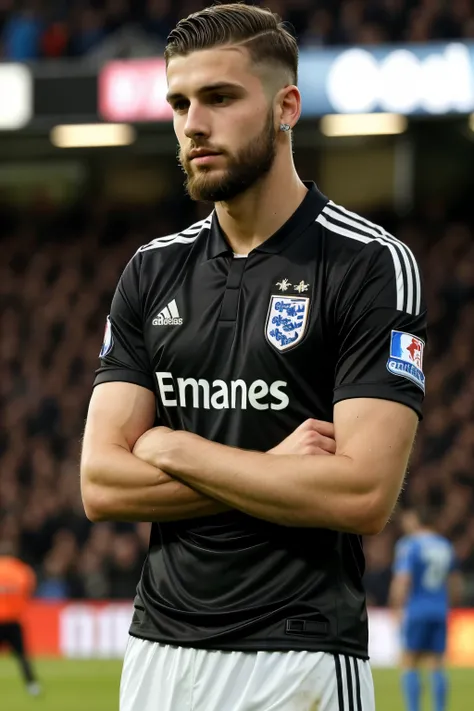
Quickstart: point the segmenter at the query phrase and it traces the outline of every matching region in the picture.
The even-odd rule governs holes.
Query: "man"
[[[452,545],[447,539],[435,532],[436,513],[432,510],[426,507],[417,511],[405,511],[402,518],[402,527],[406,535],[398,542],[395,553],[394,572],[390,596],[392,605],[402,619],[402,676],[403,690],[408,711],[420,711],[421,683],[419,669],[424,662],[431,668],[431,681],[434,711],[445,711],[447,702],[447,678],[444,666],[444,654],[446,649],[447,621],[450,603],[458,604],[460,600],[461,581],[459,572],[455,570],[455,558]]]
[[[168,93],[190,197],[216,203],[211,216],[178,234],[157,239],[138,250],[126,268],[113,299],[85,431],[81,469],[83,501],[90,520],[153,521],[150,546],[138,589],[121,685],[121,711],[287,711],[298,709],[373,711],[374,702],[367,648],[367,615],[361,578],[364,566],[360,535],[381,531],[397,499],[420,415],[424,384],[422,362],[425,319],[418,268],[410,251],[380,228],[329,202],[312,183],[302,183],[293,166],[291,132],[301,113],[295,41],[270,11],[237,4],[210,7],[181,21],[169,36],[166,50]]]
[[[5,644],[9,647],[18,660],[27,691],[32,697],[40,694],[40,687],[37,681],[25,648],[22,623],[23,614],[36,585],[36,580],[34,572],[30,567],[14,556],[10,544],[4,543],[0,551],[0,647]]]

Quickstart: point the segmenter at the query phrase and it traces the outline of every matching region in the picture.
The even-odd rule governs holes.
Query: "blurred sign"
[[[98,89],[99,112],[107,121],[125,121],[129,122],[150,121],[168,121],[172,119],[172,111],[166,100],[167,87],[165,61],[161,59],[141,60],[114,61],[106,65],[99,76]]]
[[[93,657],[110,658],[122,658],[125,652],[133,609],[133,605],[126,603],[111,603],[95,607],[88,603],[70,604],[63,609],[59,619],[59,646],[62,656],[70,658],[89,658]]]
[[[468,668],[474,667],[474,611],[458,610],[452,613],[450,623],[450,628],[448,652],[448,658],[453,665]]]
[[[464,114],[474,111],[474,43],[447,43],[399,46],[391,45],[367,48],[327,49],[302,49],[300,53],[299,86],[302,96],[303,118],[317,117],[328,114],[385,112],[407,115],[442,115],[456,113]],[[110,121],[168,121],[172,119],[172,112],[165,98],[167,89],[165,63],[163,59],[114,61],[106,65],[99,76],[98,88],[99,111],[103,118]]]
[[[34,656],[41,655],[71,658],[121,658],[124,654],[128,638],[128,630],[133,611],[133,602],[61,602],[34,600],[29,606],[25,620],[28,647]],[[398,626],[391,612],[385,609],[373,609],[369,610],[369,650],[372,667],[392,667],[397,664],[400,650]],[[447,660],[450,665],[474,668],[474,610],[454,610],[451,614],[449,627]]]
[[[24,127],[31,120],[33,103],[33,81],[30,71],[26,66],[19,64],[0,64],[0,95],[2,99],[0,102],[0,130],[16,130]]]
[[[474,110],[474,44],[451,43],[402,46],[384,46],[373,48],[349,48],[341,50],[302,50],[300,57],[300,78],[299,85],[303,101],[303,117],[318,116],[334,113],[360,113],[385,112],[402,114],[439,115],[454,113],[468,113]]]

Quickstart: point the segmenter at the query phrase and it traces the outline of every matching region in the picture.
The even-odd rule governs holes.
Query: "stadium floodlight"
[[[373,113],[371,114],[337,114],[324,116],[321,120],[320,125],[321,132],[326,136],[331,137],[364,136],[400,134],[406,131],[408,124],[407,117],[398,114],[384,113]]]
[[[57,125],[51,130],[50,139],[53,145],[59,148],[83,148],[102,147],[123,146],[132,144],[136,139],[136,132],[134,128],[128,124],[116,124],[101,123],[97,124],[85,124]]]
[[[10,63],[0,65],[0,94],[2,97],[0,104],[0,130],[17,130],[23,128],[31,120],[33,113],[33,78],[30,70],[25,65]]]

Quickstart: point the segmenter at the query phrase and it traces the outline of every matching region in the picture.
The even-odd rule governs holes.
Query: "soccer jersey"
[[[434,533],[425,532],[405,537],[398,542],[395,555],[394,573],[407,573],[410,577],[410,589],[405,607],[406,617],[411,620],[420,619],[438,620],[446,618],[449,608],[448,579],[455,566],[455,557],[452,544],[442,536]]]
[[[308,418],[332,421],[334,404],[348,398],[380,398],[402,403],[420,415],[425,385],[422,366],[426,321],[419,271],[411,250],[379,227],[330,202],[310,183],[306,197],[285,225],[245,257],[236,259],[219,225],[216,213],[178,234],[157,239],[139,249],[124,270],[113,300],[95,384],[112,381],[132,382],[151,390],[156,396],[156,423],[192,432],[221,444],[265,452],[280,442]],[[367,616],[362,579],[364,563],[361,538],[337,531],[279,526],[233,510],[216,516],[153,524],[149,551],[137,592],[131,634],[168,644],[234,650],[316,650],[367,656]]]
[[[30,597],[32,596],[36,582],[36,577],[33,570],[26,564],[20,560],[9,556],[0,556],[0,625],[16,622],[20,621],[28,603]]]

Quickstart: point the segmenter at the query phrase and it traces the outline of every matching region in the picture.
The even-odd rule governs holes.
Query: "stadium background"
[[[90,524],[84,517],[79,491],[78,465],[81,435],[109,303],[121,271],[138,246],[157,236],[175,232],[207,214],[211,208],[193,204],[185,197],[168,108],[164,102],[165,78],[161,57],[166,36],[177,19],[203,6],[198,0],[24,1],[0,0],[0,316],[0,544],[13,543],[38,574],[38,589],[27,618],[28,635],[46,691],[43,700],[28,702],[10,661],[0,658],[0,682],[8,711],[30,708],[30,702],[49,709],[114,709],[132,598],[148,542],[148,525]],[[454,541],[465,580],[463,608],[452,614],[450,648],[456,711],[472,708],[474,657],[474,476],[472,468],[474,443],[474,254],[472,198],[474,183],[474,9],[471,0],[272,0],[264,2],[291,24],[301,46],[301,87],[305,112],[294,134],[295,158],[301,177],[315,180],[329,197],[379,222],[413,248],[423,270],[430,317],[430,342],[425,354],[427,387],[425,411],[402,500],[404,506],[430,502],[440,507],[439,528]],[[367,564],[366,582],[371,610],[371,651],[376,667],[376,689],[382,711],[402,708],[393,667],[397,657],[397,634],[386,606],[393,549],[400,532],[396,515],[381,535],[365,542]]]

